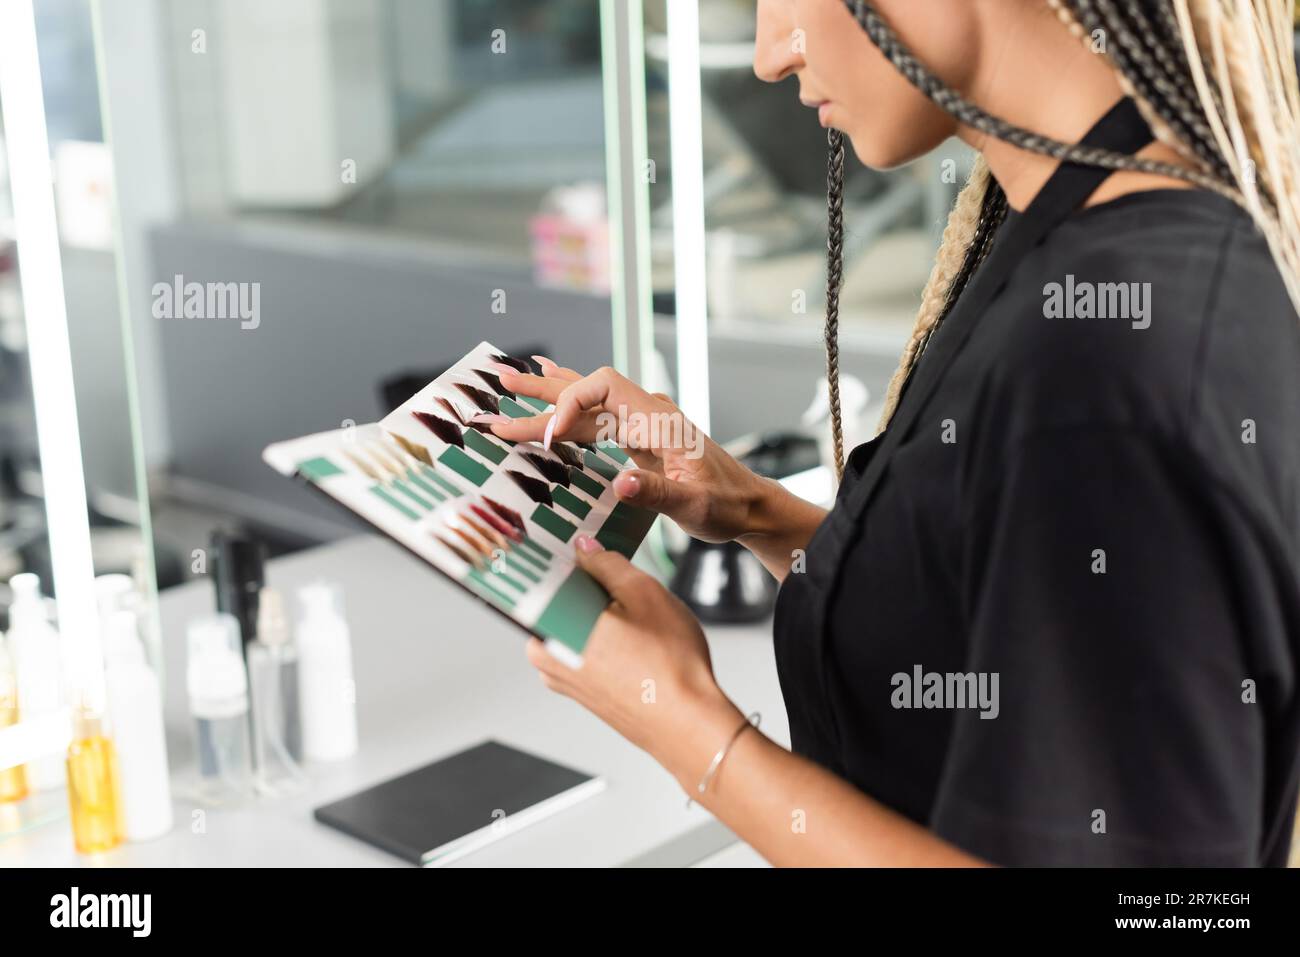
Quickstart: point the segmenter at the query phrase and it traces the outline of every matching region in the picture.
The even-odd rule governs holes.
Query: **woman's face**
[[[869,40],[842,0],[758,0],[758,21],[753,70],[760,79],[773,83],[797,75],[801,102],[818,110],[822,125],[839,129],[850,138],[856,155],[868,166],[884,170],[918,158],[956,132],[958,124],[911,85]],[[877,0],[872,4],[909,49],[952,88],[963,91],[972,79],[980,25],[976,10],[981,5],[970,0]]]

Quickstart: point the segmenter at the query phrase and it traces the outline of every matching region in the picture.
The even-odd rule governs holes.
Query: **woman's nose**
[[[789,14],[792,4],[778,0],[759,0],[753,69],[756,76],[766,82],[778,82],[795,73],[804,65],[802,53],[803,45],[797,41],[799,35]]]

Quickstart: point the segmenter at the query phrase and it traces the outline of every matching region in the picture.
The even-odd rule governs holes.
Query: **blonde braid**
[[[947,222],[932,270],[923,291],[919,310],[899,363],[887,389],[884,408],[878,426],[878,431],[883,431],[896,410],[903,387],[927,338],[938,323],[948,305],[949,293],[972,244],[991,178],[988,166],[983,157],[979,156],[965,185],[959,194]]]
[[[1290,4],[1283,0],[1172,0],[1198,92],[1217,145],[1230,166],[1241,201],[1269,245],[1294,306],[1300,311],[1300,104],[1296,91],[1297,79],[1292,42]]]
[[[1195,149],[1178,135],[1171,124],[1165,120],[1146,98],[1142,96],[1131,79],[1116,66],[1116,73],[1123,94],[1135,101],[1141,115],[1159,142],[1173,149],[1182,157],[1199,168],[1211,171],[1204,158],[1197,155]],[[1091,52],[1095,52],[1094,37],[1061,0],[1046,0],[1048,5],[1070,32]],[[1107,38],[1105,50],[1109,51],[1109,42]]]

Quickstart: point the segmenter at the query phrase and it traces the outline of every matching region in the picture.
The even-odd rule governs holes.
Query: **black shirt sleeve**
[[[998,717],[985,719],[975,709],[957,713],[930,824],[939,835],[992,862],[1009,865],[1240,865],[1255,863],[1262,827],[1265,763],[1261,705],[1243,702],[1243,681],[1264,679],[1248,665],[1239,596],[1234,594],[1232,543],[1249,539],[1231,502],[1193,461],[1148,435],[1115,426],[1044,432],[1021,441],[993,482],[972,482],[963,595],[969,628],[968,671],[998,674]]]

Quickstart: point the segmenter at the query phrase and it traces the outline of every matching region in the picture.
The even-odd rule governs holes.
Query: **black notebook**
[[[442,866],[525,826],[564,809],[604,788],[603,780],[494,741],[488,741],[315,810],[315,819],[415,864]]]

